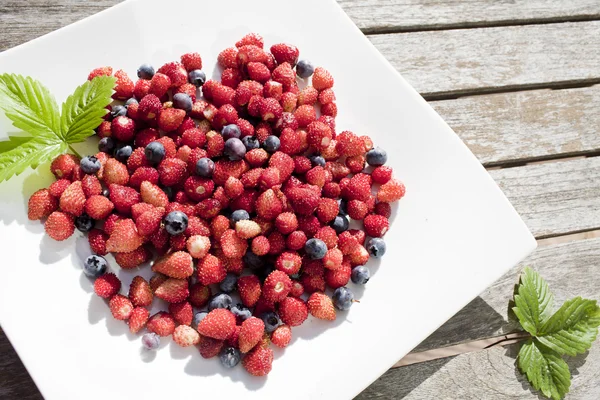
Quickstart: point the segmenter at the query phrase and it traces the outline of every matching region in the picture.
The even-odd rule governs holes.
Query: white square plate
[[[195,349],[182,349],[168,341],[152,360],[140,352],[140,339],[128,333],[126,324],[113,320],[105,303],[92,293],[92,285],[81,275],[79,253],[85,253],[86,241],[79,235],[59,244],[44,236],[42,224],[27,220],[26,205],[29,194],[53,181],[45,166],[0,184],[0,245],[2,260],[0,267],[0,323],[46,399],[181,399],[189,396],[256,399],[279,398],[352,398],[461,308],[535,248],[535,240],[493,180],[457,136],[366,39],[333,0],[305,0],[297,3],[273,0],[245,1],[152,0],[127,2],[31,42],[0,54],[0,72],[13,72],[38,78],[62,102],[93,68],[106,65],[124,69],[132,76],[143,61],[159,66],[189,51],[200,51],[210,76],[218,53],[248,32],[262,33],[268,45],[284,41],[298,46],[302,57],[328,69],[334,76],[339,115],[337,119],[338,132],[345,129],[368,135],[388,152],[390,165],[407,186],[407,194],[395,211],[392,227],[386,237],[388,251],[380,265],[371,265],[374,275],[364,291],[355,289],[362,301],[332,324],[311,319],[294,331],[295,341],[284,351],[277,351],[272,372],[266,379],[250,377],[241,366],[230,372],[223,369],[217,359],[203,360]],[[120,271],[125,290],[135,273]],[[15,131],[3,115],[0,124],[2,132]]]

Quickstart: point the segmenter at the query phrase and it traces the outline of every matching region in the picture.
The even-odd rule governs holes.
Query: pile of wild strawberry
[[[226,368],[241,363],[253,375],[261,376],[269,373],[274,355],[268,343],[284,348],[291,340],[291,327],[300,326],[310,314],[319,319],[335,320],[336,309],[347,310],[355,299],[347,283],[364,284],[369,280],[368,258],[382,256],[385,251],[384,235],[388,229],[392,203],[404,195],[404,185],[392,177],[383,149],[374,148],[371,139],[346,131],[336,133],[335,119],[337,111],[331,73],[304,60],[298,61],[299,49],[289,44],[277,44],[265,51],[262,37],[250,33],[217,56],[222,71],[221,82],[206,79],[199,53],[184,54],[179,62],[169,62],[156,71],[147,64],[141,66],[135,84],[122,69],[116,72],[115,101],[98,130],[100,153],[80,159],[71,155],[61,155],[50,164],[57,181],[32,195],[29,201],[29,219],[45,219],[45,230],[54,240],[66,240],[77,229],[87,234],[93,253],[83,264],[84,273],[94,279],[95,294],[106,299],[115,319],[128,321],[130,332],[148,331],[141,340],[148,349],[156,349],[161,337],[170,336],[181,346],[198,345],[202,357],[219,356]],[[105,255],[110,251],[121,269],[133,269],[157,257],[152,266],[153,276],[148,282],[141,276],[134,277],[127,295],[120,294],[121,281],[108,270]],[[168,303],[168,310],[150,316],[149,308],[155,297]],[[109,66],[92,70],[88,79],[113,73]],[[362,222],[363,229],[349,229],[349,218]],[[230,295],[237,292],[242,303],[235,304]],[[334,290],[332,297],[325,294],[328,287]]]

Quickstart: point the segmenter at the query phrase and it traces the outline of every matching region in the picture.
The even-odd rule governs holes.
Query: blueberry
[[[125,107],[128,107],[133,104],[139,104],[139,103],[136,98],[131,97],[133,98],[128,99],[125,104]]]
[[[199,159],[196,164],[196,172],[199,176],[203,177],[208,178],[212,177],[215,167],[214,163],[210,158],[205,157],[200,159]]]
[[[379,258],[383,256],[385,254],[386,250],[386,245],[383,239],[379,238],[371,238],[367,243],[367,249],[370,255],[375,258]]]
[[[110,113],[112,118],[115,118],[119,116],[126,116],[127,112],[127,108],[123,106],[119,105],[115,105],[117,106],[113,106],[111,111]]]
[[[247,319],[252,316],[252,314],[251,310],[242,304],[238,303],[236,305],[232,306],[230,310],[236,317],[237,323],[239,324]]]
[[[222,293],[215,295],[209,302],[208,306],[208,310],[211,311],[218,308],[229,309],[231,309],[230,308],[232,304],[232,299],[229,295],[224,293]]]
[[[89,231],[94,227],[95,221],[88,215],[84,213],[76,218],[75,221],[75,225],[79,231],[84,232],[84,233]]]
[[[109,198],[110,196],[110,190],[108,188],[104,188],[102,191],[102,195],[105,197]]]
[[[183,232],[187,229],[188,223],[188,216],[184,213],[180,211],[172,211],[166,216],[164,220],[165,226],[166,231],[171,235],[177,235]]]
[[[174,197],[174,190],[170,187],[162,187],[163,192],[166,194],[170,202],[171,201],[172,201]]]
[[[264,283],[264,282],[269,275],[275,270],[273,266],[272,265],[268,265],[264,267],[253,272],[258,277],[260,281]]]
[[[219,355],[219,358],[223,366],[227,368],[232,368],[236,366],[240,362],[241,358],[241,354],[239,350],[233,347],[227,347],[222,349]]]
[[[352,271],[351,275],[351,279],[353,283],[363,285],[367,283],[370,278],[370,272],[368,268],[364,266],[356,266]]]
[[[125,164],[131,155],[133,151],[132,147],[130,145],[126,145],[119,148],[115,151],[115,158],[120,162]]]
[[[259,142],[255,137],[251,136],[246,136],[241,139],[247,151],[249,151],[253,149],[256,149],[260,147],[260,143]]]
[[[237,282],[237,275],[228,272],[224,280],[220,282],[219,286],[220,290],[226,293],[230,293],[235,289]]]
[[[86,156],[81,160],[80,165],[82,171],[87,174],[94,174],[100,170],[101,166],[100,161],[94,156]]]
[[[314,238],[310,238],[305,244],[305,251],[308,256],[312,259],[322,259],[327,252],[327,246],[322,240]]]
[[[97,255],[92,255],[87,257],[84,263],[83,272],[86,276],[96,278],[102,275],[106,272],[108,264],[106,260],[102,257]]]
[[[281,321],[278,315],[274,312],[264,312],[260,317],[263,321],[265,325],[265,331],[268,333],[272,333],[281,323]]]
[[[346,216],[347,214],[347,200],[343,199],[342,198],[339,202],[339,214],[342,215]]]
[[[173,96],[172,100],[174,108],[181,109],[187,112],[191,111],[193,104],[191,97],[188,94],[184,93],[177,93]]]
[[[227,140],[231,138],[237,138],[239,139],[241,135],[241,131],[237,124],[230,124],[225,126],[224,126],[221,131],[222,137],[223,135],[224,140]]]
[[[232,224],[234,224],[239,221],[242,220],[249,220],[250,218],[249,214],[246,210],[240,209],[239,210],[235,210],[231,215],[230,219]]]
[[[380,166],[385,164],[387,160],[387,152],[379,147],[375,147],[377,148],[372,149],[366,153],[366,160],[369,165],[374,166]]]
[[[237,161],[243,159],[246,153],[246,149],[244,145],[240,139],[236,138],[229,138],[225,143],[224,154],[228,156],[231,161]]]
[[[110,137],[105,137],[99,140],[98,147],[99,151],[103,152],[108,153],[110,154],[115,147],[115,141]]]
[[[335,307],[341,310],[348,310],[352,305],[354,301],[354,294],[348,288],[344,287],[340,287],[335,290],[332,297],[333,302]]]
[[[335,218],[331,223],[331,227],[335,230],[338,235],[347,230],[348,230],[349,226],[349,221],[347,217],[343,215],[339,215],[335,217]]]
[[[324,167],[326,163],[325,159],[322,156],[318,155],[313,155],[309,157],[309,159],[311,162],[313,167],[315,166],[319,166]]]
[[[152,163],[156,164],[160,163],[165,156],[165,149],[161,142],[153,141],[146,146],[144,151],[146,159]]]
[[[296,66],[296,73],[299,77],[303,78],[307,78],[311,76],[314,72],[314,67],[310,61],[306,60],[299,60]]]
[[[191,326],[195,329],[197,329],[198,324],[205,318],[208,313],[206,311],[202,311],[197,313],[196,313],[193,318],[193,320]]]
[[[158,334],[151,332],[147,333],[145,333],[142,337],[142,343],[144,348],[148,350],[155,350],[159,347],[160,343],[160,337]]]
[[[252,270],[258,270],[264,267],[265,263],[265,261],[259,256],[255,254],[250,251],[248,251],[243,257],[243,261],[245,265],[246,266]]]
[[[143,64],[138,68],[137,73],[138,78],[142,79],[149,80],[154,76],[155,72],[154,68],[151,65],[147,64]]]
[[[201,70],[193,70],[188,73],[188,78],[189,82],[193,84],[197,87],[201,87],[206,81],[206,74]]]
[[[280,147],[280,140],[277,136],[271,135],[269,136],[268,136],[263,144],[264,149],[269,153],[273,153],[277,151]]]

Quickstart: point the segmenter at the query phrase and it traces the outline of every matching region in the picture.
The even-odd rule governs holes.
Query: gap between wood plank
[[[503,161],[482,163],[487,170],[493,170],[520,167],[545,163],[562,162],[585,158],[590,158],[600,156],[600,149],[598,150],[589,150],[578,152],[570,152],[546,155],[542,156],[511,160]]]

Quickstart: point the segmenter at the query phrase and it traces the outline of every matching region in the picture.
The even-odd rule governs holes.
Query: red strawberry
[[[329,72],[325,69],[321,67],[317,67],[314,72],[312,79],[312,83],[315,88],[320,91],[331,88],[333,86],[334,82],[333,78]]]
[[[375,205],[374,212],[375,214],[380,215],[384,217],[389,219],[391,215],[391,207],[389,203],[379,202]]]
[[[146,324],[148,320],[149,316],[149,312],[146,308],[140,307],[135,307],[131,313],[128,322],[129,328],[131,333],[136,333],[140,331]]]
[[[53,174],[59,179],[63,178],[67,179],[71,179],[73,170],[78,166],[80,162],[79,158],[71,154],[62,154],[55,158],[51,164],[50,169]]]
[[[234,229],[228,229],[221,235],[220,241],[221,247],[225,256],[229,258],[241,258],[246,252],[248,245],[246,241],[238,237]]]
[[[133,94],[134,84],[125,71],[121,70],[117,70],[114,75],[117,78],[115,88],[114,87],[115,92],[112,97],[115,99],[125,100],[130,98]]]
[[[319,203],[319,196],[316,191],[308,188],[298,187],[299,188],[294,188],[288,191],[286,194],[294,210],[297,214],[304,215],[309,215],[313,213],[317,207]]]
[[[136,226],[140,235],[145,236],[150,235],[158,230],[162,221],[165,211],[163,207],[156,207],[142,214],[136,221]]]
[[[292,288],[289,295],[296,298],[300,298],[304,293],[304,288],[302,284],[298,281],[294,280],[292,282]]]
[[[232,347],[239,348],[239,334],[241,329],[241,325],[237,325],[234,331],[231,336],[227,339],[225,343],[229,346]]]
[[[297,219],[299,224],[298,229],[303,231],[306,235],[306,236],[310,238],[314,236],[316,232],[320,229],[321,225],[317,217],[313,215],[309,215],[305,216],[302,216]]]
[[[192,285],[191,284],[189,291],[190,291],[189,300],[192,306],[198,308],[202,308],[207,304],[210,299],[212,294],[209,286],[205,286],[198,282]]]
[[[342,263],[340,267],[334,270],[329,269],[325,271],[325,281],[328,286],[334,289],[344,286],[349,282],[351,275],[351,271],[352,271],[350,263]]]
[[[139,167],[130,177],[129,185],[134,188],[139,189],[142,183],[146,181],[152,184],[157,184],[159,180],[159,175],[157,170],[151,167]]]
[[[261,287],[259,279],[254,275],[249,275],[247,276],[243,276],[238,279],[237,284],[238,290],[243,304],[248,307],[252,307],[256,304],[260,297],[261,293]]]
[[[380,215],[372,214],[365,217],[363,221],[365,232],[368,236],[375,237],[383,237],[389,228],[389,223],[388,219]]]
[[[177,251],[162,258],[156,261],[152,267],[153,272],[158,272],[173,278],[184,279],[191,276],[194,272],[192,257],[187,252],[181,251]]]
[[[200,334],[214,339],[223,340],[227,339],[232,334],[235,329],[236,323],[236,318],[229,310],[220,308],[219,309],[215,309],[209,312],[199,324],[197,329]]]
[[[258,236],[252,240],[252,252],[258,256],[262,256],[268,254],[270,250],[270,244],[268,238],[264,236]]]
[[[293,66],[297,63],[299,55],[299,50],[295,46],[288,44],[282,43],[271,46],[270,50],[278,64],[286,62]]]
[[[209,250],[211,246],[210,240],[207,236],[195,235],[188,238],[186,243],[186,247],[190,255],[195,258],[201,259],[205,257]]]
[[[327,149],[330,144],[332,140],[332,134],[331,130],[328,125],[318,121],[315,121],[310,123],[307,127],[307,133],[308,131],[307,140],[309,145],[314,148],[321,151]]]
[[[81,179],[82,184],[82,188],[84,193],[87,199],[93,195],[100,195],[102,192],[102,186],[100,182],[96,176],[92,175],[86,175]]]
[[[256,201],[256,211],[259,217],[268,220],[272,220],[283,211],[283,204],[272,189],[268,189],[259,196]]]
[[[187,72],[182,64],[178,62],[170,62],[163,65],[156,72],[164,74],[170,78],[172,87],[178,87],[186,83],[187,83]]]
[[[304,128],[308,126],[317,120],[316,112],[313,106],[307,104],[305,105],[301,105],[295,110],[293,114],[297,121],[299,127]]]
[[[139,276],[135,276],[132,281],[130,287],[128,296],[134,306],[139,307],[148,306],[152,304],[153,297],[153,293],[151,288],[149,284],[143,277]]]
[[[108,66],[104,66],[106,67],[100,67],[93,70],[92,70],[88,76],[88,80],[90,81],[99,76],[112,76],[113,72],[113,71],[112,67]]]
[[[340,234],[338,238],[338,247],[342,252],[345,255],[349,254],[354,251],[354,249],[360,244],[357,240],[349,231],[345,231]]]
[[[59,206],[62,211],[70,213],[76,216],[80,216],[84,212],[85,199],[85,195],[82,189],[82,185],[80,181],[75,181],[63,192],[60,198],[60,202]]]
[[[317,90],[311,86],[308,86],[303,89],[302,89],[298,95],[298,103],[299,105],[303,105],[307,104],[313,106],[316,102],[319,94]]]
[[[267,82],[270,79],[271,75],[270,71],[267,66],[259,62],[249,62],[246,66],[247,73],[249,78],[258,82],[263,83]],[[278,106],[280,104],[277,102]]]
[[[275,220],[275,225],[278,230],[283,234],[289,234],[294,231],[298,228],[298,220],[295,214],[289,212],[285,212],[287,213],[282,213],[277,216]]]
[[[264,376],[268,374],[272,368],[273,356],[273,352],[269,347],[256,346],[253,350],[246,355],[242,361],[242,364],[249,373],[254,376]]]
[[[295,79],[296,75],[292,68],[290,64],[285,61],[275,68],[272,73],[272,79],[282,84],[286,90],[288,88],[294,83],[295,83]]]
[[[226,104],[234,105],[235,94],[235,90],[227,86],[218,83],[213,85],[211,89],[212,100],[215,107],[220,107]]]
[[[357,245],[348,256],[350,260],[352,266],[362,265],[366,264],[369,259],[369,254],[367,250],[361,245]]]
[[[131,211],[132,219],[137,222],[141,215],[145,213],[154,209],[154,206],[151,205],[146,203],[136,203],[138,204],[134,204],[131,208]]]
[[[279,255],[276,261],[275,266],[277,269],[289,275],[292,275],[298,273],[301,267],[302,263],[302,259],[297,253],[293,252],[284,252]]]
[[[48,189],[40,189],[31,196],[28,202],[28,218],[31,220],[37,220],[48,217],[52,212],[58,210],[58,200],[54,197],[53,197]]]
[[[281,348],[285,348],[290,342],[292,337],[292,333],[291,329],[289,325],[282,325],[278,327],[273,332],[271,336],[271,342],[275,345]]]
[[[318,98],[319,103],[323,105],[331,103],[335,101],[336,99],[334,91],[330,88],[329,89],[325,89],[320,92]]]
[[[313,276],[306,274],[302,274],[300,280],[300,281],[303,286],[304,290],[308,293],[321,292],[325,290],[325,282],[323,276]]]
[[[98,277],[94,282],[94,290],[97,295],[103,298],[108,299],[117,294],[121,287],[121,281],[117,278],[115,274],[111,273],[106,273]]]
[[[143,241],[142,237],[140,236],[134,223],[131,219],[123,219],[116,224],[106,243],[107,252],[130,252],[136,249],[142,245]]]
[[[121,213],[126,215],[130,214],[132,205],[139,203],[141,200],[140,194],[134,189],[129,187],[113,184],[109,186],[110,194],[110,199],[114,205],[116,210]]]
[[[336,270],[341,267],[343,258],[343,254],[341,250],[337,248],[329,249],[325,256],[322,260],[324,267],[331,270]]]
[[[286,112],[294,112],[295,109],[297,105],[297,96],[295,93],[289,92],[284,92],[281,97],[281,98],[280,102],[285,113]]]
[[[114,254],[116,262],[121,268],[126,269],[132,269],[137,267],[146,262],[150,259],[151,255],[149,251],[143,246],[141,246],[136,249],[130,252],[123,252]]]
[[[239,70],[232,68],[224,69],[221,75],[221,83],[226,86],[236,89],[239,84],[243,80],[243,76]]]
[[[187,71],[190,71],[198,69],[202,69],[202,59],[199,53],[195,52],[191,52],[193,53],[187,53],[181,56],[181,62]]]
[[[335,199],[325,198],[321,198],[317,209],[316,214],[320,222],[324,224],[328,223],[334,220],[337,215],[338,215],[339,211],[339,207],[338,203]]]
[[[209,179],[196,176],[191,176],[186,179],[184,186],[185,192],[189,199],[195,202],[199,202],[207,198],[211,197],[214,190],[214,182]]]
[[[129,171],[135,171],[141,167],[146,167],[150,166],[149,162],[145,156],[144,148],[139,147],[134,150],[130,156],[127,161],[127,167]],[[99,178],[101,173],[98,173]]]
[[[362,220],[366,216],[368,212],[368,208],[365,202],[358,200],[350,200],[347,205],[347,210],[348,214],[352,219],[357,220]]]
[[[170,335],[174,332],[175,326],[175,322],[172,316],[168,312],[161,311],[151,316],[147,323],[147,331],[155,333],[160,336],[165,337]]]
[[[166,207],[169,202],[168,197],[165,192],[156,185],[148,181],[141,182],[140,188],[141,200],[146,203],[150,204],[156,207]]]
[[[217,60],[219,65],[223,68],[237,68],[236,58],[238,51],[236,47],[232,47],[224,50],[219,53]]]
[[[271,233],[268,237],[269,241],[269,254],[274,255],[280,254],[285,248],[285,237],[279,232],[276,231]]]
[[[236,236],[241,239],[250,239],[257,236],[261,233],[261,229],[259,225],[255,221],[247,220],[243,220],[236,222],[235,228]],[[243,246],[247,248],[247,244],[245,241]]]
[[[225,183],[224,189],[225,193],[228,198],[236,198],[240,196],[244,190],[244,186],[242,182],[238,179],[234,177],[230,176]],[[242,177],[246,175],[246,172]]]
[[[157,297],[170,303],[178,303],[188,298],[189,292],[188,285],[188,281],[184,279],[179,279],[169,278],[157,287],[154,293],[156,297]]]
[[[59,198],[66,189],[71,183],[71,181],[63,178],[64,179],[59,179],[51,184],[48,188],[49,193],[54,197]]]
[[[238,41],[235,45],[239,48],[248,45],[253,45],[258,47],[261,48],[264,46],[264,40],[261,35],[260,35],[256,33],[248,33]]]
[[[186,115],[185,111],[180,109],[171,108],[161,109],[158,120],[158,127],[162,130],[166,132],[171,132],[176,130],[182,123]]]
[[[299,326],[307,319],[308,315],[308,308],[305,302],[298,298],[292,297],[287,297],[279,303],[279,315],[284,323],[293,326]]]
[[[328,226],[323,227],[319,229],[319,230],[314,236],[315,238],[323,240],[329,249],[330,249],[334,248],[337,244],[338,239],[334,229]]]
[[[111,125],[111,129],[112,137],[122,142],[127,142],[132,141],[135,135],[135,130],[136,128],[134,120],[128,117],[124,116],[119,116],[112,120]]]
[[[117,294],[110,299],[109,303],[109,307],[114,318],[120,320],[127,320],[130,316],[133,310],[133,306],[129,299],[123,295]]]
[[[74,222],[74,217],[70,214],[59,211],[53,211],[48,217],[45,223],[45,230],[48,235],[53,239],[57,241],[61,241],[66,239],[72,235],[74,231],[75,227]]]
[[[336,149],[340,155],[349,157],[356,156],[364,154],[364,146],[362,140],[356,135],[352,132],[348,131],[344,131],[336,136]]]
[[[90,230],[88,234],[88,241],[91,249],[95,254],[100,255],[107,255],[106,246],[106,241],[108,238],[110,236],[103,231],[99,229],[93,228],[95,229]]]
[[[377,194],[377,200],[381,202],[385,202],[390,203],[394,202],[400,199],[404,196],[405,192],[405,188],[404,184],[396,179],[392,179],[381,186]]]
[[[315,292],[309,297],[308,302],[308,309],[311,315],[317,318],[327,320],[335,320],[336,316],[334,307],[331,298],[323,293]]]
[[[86,200],[84,207],[86,213],[92,218],[96,220],[101,220],[105,219],[110,215],[114,208],[114,204],[107,198],[101,195],[93,195]]]
[[[151,84],[151,80],[140,79],[135,83],[134,88],[134,97],[138,100],[143,99],[149,92],[149,91]],[[139,105],[138,103],[138,107],[139,109]]]
[[[238,338],[239,348],[242,353],[247,353],[256,345],[260,342],[263,336],[265,327],[264,323],[261,319],[254,317],[250,317],[242,323]]]
[[[291,288],[291,280],[287,274],[281,271],[276,270],[276,271],[271,272],[264,282],[262,289],[262,294],[266,300],[273,302],[278,302],[284,299],[288,295]]]
[[[371,173],[372,178],[374,183],[383,184],[387,183],[392,177],[392,175],[393,171],[391,167],[383,165],[383,166],[376,167]]]
[[[188,302],[184,301],[179,303],[170,303],[168,308],[169,312],[174,318],[177,323],[184,325],[191,325],[193,317],[193,312],[192,305]]]
[[[180,325],[176,327],[173,333],[173,339],[175,343],[182,347],[186,347],[195,345],[200,342],[200,336],[196,330],[186,325]]]
[[[158,115],[159,115],[162,109],[162,104],[159,98],[154,94],[148,94],[142,98],[139,104],[138,112],[141,119],[149,120],[153,120]],[[136,145],[138,140],[139,132],[136,136]]]
[[[208,254],[198,265],[198,279],[200,283],[206,286],[207,285],[221,282],[225,277],[227,273],[220,260],[212,254]]]
[[[342,197],[349,200],[357,200],[366,201],[370,197],[371,193],[371,180],[370,175],[360,173],[353,176],[350,180],[347,185],[342,187]]]
[[[164,159],[158,166],[159,177],[161,184],[167,186],[172,186],[176,185],[181,182],[183,182],[186,177],[187,169],[187,164],[183,161],[176,158],[173,157]]]
[[[202,357],[208,359],[217,356],[220,352],[224,344],[224,340],[219,340],[208,337],[201,336],[199,346],[199,350]]]
[[[286,241],[286,247],[291,250],[299,250],[303,248],[307,240],[306,234],[302,231],[297,230],[291,233],[287,236]]]

